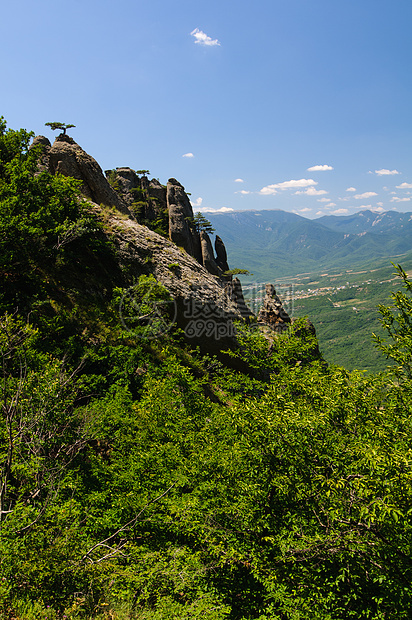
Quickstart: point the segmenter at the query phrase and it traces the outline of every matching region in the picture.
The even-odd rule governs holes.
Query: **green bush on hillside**
[[[150,277],[128,284],[115,269],[116,257],[102,236],[85,234],[88,243],[55,245],[76,231],[77,222],[92,215],[78,202],[76,182],[36,174],[36,151],[27,151],[30,133],[7,131],[2,124],[0,147],[1,268],[9,286],[0,301],[1,416],[0,421],[0,615],[20,620],[113,619],[301,620],[409,618],[412,604],[411,521],[412,484],[410,357],[410,280],[399,270],[406,293],[395,293],[391,306],[380,307],[389,340],[377,343],[395,363],[395,373],[370,376],[326,366],[304,321],[297,322],[284,334],[264,339],[255,326],[238,326],[239,349],[232,353],[231,366],[186,347],[177,332],[166,330],[153,339],[140,338],[144,324],[124,325],[117,308],[131,286],[144,293],[137,308],[132,297],[125,302],[131,318],[150,314],[156,304],[167,301],[167,292]],[[91,266],[96,255],[102,265],[98,273]],[[238,361],[249,373],[232,370]],[[42,281],[41,292],[31,295]]]

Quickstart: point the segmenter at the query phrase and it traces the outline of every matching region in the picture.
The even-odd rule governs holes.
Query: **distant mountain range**
[[[349,268],[360,265],[369,266],[379,259],[399,261],[403,255],[412,255],[412,213],[401,213],[393,211],[378,214],[367,210],[348,216],[324,216],[315,220],[311,220],[295,214],[279,210],[263,210],[206,214],[219,236],[224,240],[230,260],[230,267],[248,269],[259,280],[265,280],[304,273]]]

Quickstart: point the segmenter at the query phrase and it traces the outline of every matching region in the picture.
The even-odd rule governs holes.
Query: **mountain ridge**
[[[360,212],[352,216],[324,216],[314,221],[299,215],[279,210],[263,210],[226,213],[208,213],[209,218],[213,225],[224,237],[231,256],[239,263],[238,267],[244,267],[252,271],[261,280],[276,277],[290,276],[307,271],[314,272],[335,267],[343,268],[385,258],[391,260],[412,250],[412,213],[385,212],[385,214],[376,214],[368,210]]]

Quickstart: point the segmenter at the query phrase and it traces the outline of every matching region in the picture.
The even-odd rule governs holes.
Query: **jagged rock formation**
[[[48,171],[53,174],[58,173],[81,180],[83,195],[95,203],[113,207],[146,225],[157,224],[156,230],[169,236],[172,241],[192,256],[212,274],[221,277],[228,268],[226,250],[220,237],[216,238],[215,247],[217,256],[215,258],[209,236],[205,233],[200,234],[194,224],[194,216],[192,206],[183,186],[175,178],[170,178],[166,187],[155,179],[150,180],[144,175],[140,176],[130,167],[119,167],[114,170],[107,170],[104,175],[98,163],[79,146],[69,135],[60,134],[52,145],[45,136],[37,136],[33,141],[32,146],[41,145],[43,150],[38,171]]]
[[[209,350],[220,350],[236,343],[233,320],[248,320],[254,316],[245,303],[240,280],[223,274],[229,270],[226,249],[221,238],[216,236],[215,246],[216,258],[208,233],[196,230],[192,206],[183,186],[174,178],[170,178],[166,187],[154,179],[150,181],[145,175],[140,176],[130,168],[122,167],[106,172],[106,178],[97,162],[77,145],[71,137],[61,134],[52,146],[47,138],[40,136],[34,139],[32,146],[41,145],[43,150],[39,165],[39,171],[47,170],[53,174],[59,173],[82,181],[82,193],[94,203],[93,210],[112,232],[113,241],[117,245],[120,264],[133,279],[143,274],[151,274],[170,291],[176,305],[178,324],[185,329],[186,336]],[[283,332],[291,322],[272,285],[267,285],[264,303],[258,317],[258,323],[266,325],[276,332]],[[170,241],[140,223],[163,222],[163,231],[169,234]],[[115,207],[129,218],[103,211],[99,205],[106,205]]]
[[[34,147],[41,146],[42,148],[42,154],[38,163],[39,172],[45,172],[49,170],[49,155],[51,144],[48,138],[44,136],[40,135],[34,138],[32,143],[30,149]]]
[[[62,174],[82,181],[81,191],[84,196],[96,203],[114,207],[120,211],[130,216],[131,214],[125,203],[109,184],[96,160],[85,152],[70,136],[61,134],[55,140],[51,146],[47,138],[40,136],[33,141],[33,145],[42,143],[43,149],[43,154],[40,165],[40,169],[47,170],[52,174]]]
[[[175,178],[169,178],[167,185],[167,205],[169,216],[169,236],[171,240],[179,246],[184,248],[191,256],[195,257],[198,262],[202,262],[202,256],[199,235],[192,225],[193,219],[193,210],[190,201],[181,184]]]
[[[144,226],[129,218],[125,218],[112,212],[107,213],[97,205],[93,205],[93,210],[97,217],[104,221],[105,227],[117,248],[117,254],[122,269],[133,279],[137,279],[141,274],[147,275],[151,274],[170,292],[176,305],[176,322],[185,332],[187,339],[194,344],[201,346],[203,350],[215,353],[236,345],[234,322],[252,314],[243,301],[243,305],[238,301],[242,299],[240,283],[235,284],[236,294],[233,290],[233,284],[211,274],[193,257],[174,243]]]
[[[243,319],[247,320],[254,316],[253,312],[249,309],[245,302],[242,288],[240,280],[236,276],[227,283],[226,289],[230,298],[236,305]]]
[[[274,331],[280,333],[286,330],[289,326],[291,322],[291,319],[283,307],[281,301],[276,293],[275,287],[271,284],[266,284],[266,295],[263,302],[263,305],[258,315],[258,322],[263,323],[268,326]]]
[[[140,180],[135,171],[128,167],[120,167],[112,171],[111,170],[105,171],[106,178],[128,207],[130,209],[134,200],[133,191],[136,189],[140,188]]]
[[[227,260],[227,254],[225,246],[221,238],[217,234],[215,240],[216,262],[217,266],[221,269],[222,272],[225,272],[229,270],[229,266]]]
[[[211,241],[209,236],[206,232],[202,231],[200,233],[201,250],[202,254],[202,261],[203,265],[207,270],[210,273],[217,276],[222,276],[222,271],[218,266],[215,260]]]
[[[128,167],[119,167],[114,170],[109,170],[105,171],[106,177],[111,185],[119,195],[137,221],[148,223],[154,222],[164,214],[165,214],[167,209],[166,198],[166,187],[162,185],[155,179],[149,181],[148,177],[144,175],[140,177],[134,170]]]

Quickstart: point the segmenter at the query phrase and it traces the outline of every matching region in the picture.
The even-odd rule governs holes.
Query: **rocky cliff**
[[[104,224],[104,229],[115,245],[120,266],[131,282],[149,273],[168,290],[173,300],[176,323],[185,330],[186,337],[210,350],[219,350],[232,346],[235,342],[234,321],[254,318],[244,299],[240,281],[226,274],[229,268],[226,249],[221,238],[216,236],[215,253],[208,233],[197,229],[191,204],[183,186],[172,177],[166,185],[126,167],[119,167],[104,174],[98,163],[67,135],[59,135],[52,146],[45,136],[35,138],[32,146],[41,144],[42,152],[39,169],[80,179],[82,195],[91,202],[90,209]],[[277,298],[272,296],[269,306],[259,314],[259,320],[268,324],[277,332],[290,321]]]

